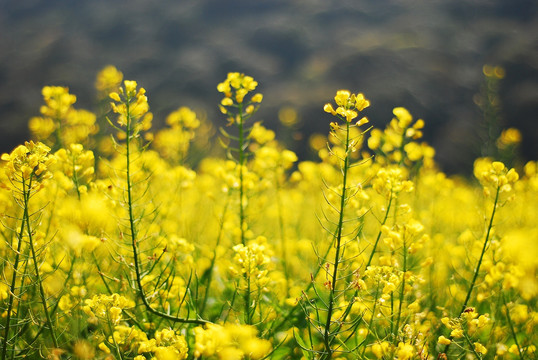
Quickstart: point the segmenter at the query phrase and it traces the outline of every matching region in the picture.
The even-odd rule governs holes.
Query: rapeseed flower
[[[5,153],[1,155],[1,160],[6,162],[3,167],[6,175],[10,182],[8,186],[17,193],[36,191],[42,187],[43,181],[52,177],[50,168],[57,160],[55,156],[50,153],[51,148],[40,142],[35,143],[30,141],[24,145],[20,145],[9,154]]]

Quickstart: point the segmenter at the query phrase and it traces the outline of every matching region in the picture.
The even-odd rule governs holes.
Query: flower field
[[[97,76],[96,86],[101,100],[95,113],[76,108],[76,98],[66,87],[43,87],[43,106],[29,124],[33,139],[1,157],[0,192],[2,278],[0,282],[0,359],[38,358],[59,359],[400,359],[536,359],[538,314],[536,310],[538,251],[538,168],[536,162],[511,166],[490,157],[475,160],[474,179],[447,176],[436,168],[434,149],[421,140],[425,122],[398,106],[384,129],[372,128],[361,112],[371,105],[366,94],[340,90],[319,109],[327,114],[327,136],[312,136],[310,143],[320,160],[302,162],[256,119],[256,111],[264,102],[254,78],[233,72],[216,88],[221,94],[222,126],[217,129],[189,108],[181,107],[167,116],[165,128],[154,131],[146,90],[111,66]],[[509,128],[495,144],[505,150],[521,134]]]

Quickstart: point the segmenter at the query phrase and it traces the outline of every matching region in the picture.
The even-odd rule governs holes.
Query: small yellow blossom
[[[123,79],[123,74],[115,67],[111,65],[108,65],[99,72],[96,79],[95,86],[101,98],[105,98],[107,94],[111,93],[113,91],[117,91],[119,88]]]
[[[398,360],[406,360],[411,359],[415,357],[416,353],[414,346],[408,343],[400,342],[398,346],[397,352]]]
[[[389,349],[389,343],[385,341],[382,342],[377,342],[373,344],[371,349],[373,354],[377,357],[375,358],[381,359],[388,353]]]
[[[457,328],[453,330],[452,330],[450,334],[451,337],[454,338],[459,338],[463,337],[463,330],[461,328]]]
[[[34,191],[40,189],[43,180],[51,178],[52,174],[49,170],[50,166],[57,161],[56,157],[50,154],[50,148],[40,142],[35,143],[31,141],[24,144],[26,145],[20,145],[9,154],[5,153],[1,155],[1,160],[6,162],[4,166],[4,170],[6,175],[10,181],[11,188],[18,193]]]
[[[119,88],[119,92],[113,92],[108,95],[114,101],[110,103],[114,113],[118,114],[117,123],[123,127],[128,127],[130,132],[129,136],[135,136],[141,131],[146,131],[150,129],[153,116],[149,111],[149,106],[147,96],[145,95],[146,91],[144,88],[139,88],[137,92],[137,82],[130,80],[124,80],[124,86]]]
[[[487,351],[486,347],[481,344],[482,343],[476,342],[475,341],[474,346],[475,351],[483,355],[484,355],[488,352]]]
[[[447,338],[444,336],[439,336],[438,341],[439,344],[444,345],[449,345],[451,344],[451,340]]]
[[[347,90],[339,90],[334,98],[337,105],[336,111],[330,103],[325,104],[323,108],[325,112],[329,113],[335,116],[337,115],[349,123],[358,116],[358,113],[368,107],[370,104],[369,100],[365,99],[364,95],[362,93],[356,94],[352,94]],[[368,122],[366,118],[363,118],[357,122],[357,126],[360,126]]]

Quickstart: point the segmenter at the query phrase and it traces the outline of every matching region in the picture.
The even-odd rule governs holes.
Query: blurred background
[[[42,101],[41,88],[46,85],[66,85],[77,98],[76,107],[91,110],[96,106],[95,78],[98,71],[111,63],[124,73],[124,78],[135,80],[146,89],[156,126],[163,124],[167,114],[181,106],[190,106],[218,125],[226,124],[216,105],[221,98],[215,86],[225,79],[227,72],[238,71],[253,76],[260,84],[258,90],[264,94],[264,100],[256,118],[277,132],[277,138],[290,141],[287,146],[304,159],[313,157],[308,148],[308,136],[313,133],[327,133],[331,116],[323,112],[323,105],[331,100],[338,89],[363,92],[373,105],[366,112],[373,125],[383,128],[391,120],[393,107],[404,106],[416,117],[426,120],[425,140],[436,148],[439,165],[447,173],[469,172],[487,137],[484,114],[480,106],[486,94],[483,65],[502,66],[506,74],[498,83],[497,112],[498,128],[518,127],[523,136],[519,151],[522,159],[538,159],[538,1],[532,0],[342,0],[338,1],[318,0],[225,1],[219,0],[137,0],[121,1],[99,0],[0,0],[0,152],[7,152],[29,138],[27,121],[38,114]],[[297,123],[291,128],[283,126],[278,117],[290,113],[297,116]]]

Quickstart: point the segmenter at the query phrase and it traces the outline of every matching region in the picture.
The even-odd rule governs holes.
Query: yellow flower
[[[111,92],[109,95],[109,97],[113,100],[117,102],[121,102],[121,99],[118,93],[116,92]]]
[[[339,90],[334,98],[337,105],[336,111],[330,103],[325,104],[323,108],[325,112],[330,113],[334,116],[339,115],[339,117],[343,119],[348,122],[350,122],[358,116],[358,112],[363,110],[370,105],[369,101],[365,99],[363,93],[356,94],[352,94],[347,90]],[[357,126],[360,126],[368,122],[367,118],[363,118],[357,122]]]
[[[29,128],[34,137],[38,139],[47,139],[57,128],[58,124],[54,122],[54,120],[50,118],[46,117],[32,117],[29,122]]]
[[[447,338],[444,336],[440,336],[438,339],[438,343],[442,345],[447,345],[451,344],[451,340]]]
[[[483,355],[485,355],[487,353],[487,349],[480,343],[475,341],[474,346],[475,351]]]
[[[94,359],[95,355],[94,347],[87,341],[85,340],[76,340],[73,346],[73,352],[78,359],[85,360],[89,360]]]
[[[100,342],[102,343],[99,343],[98,347],[99,349],[107,354],[110,354],[111,352],[110,350],[104,342]]]
[[[507,148],[507,147],[521,143],[522,139],[522,137],[521,132],[517,129],[513,128],[509,128],[507,129],[502,131],[501,135],[498,139],[497,142],[497,146],[501,149]]]
[[[412,181],[406,179],[407,175],[404,168],[396,167],[398,168],[393,167],[389,168],[380,168],[376,176],[373,181],[373,187],[378,193],[387,197],[393,196],[397,196],[401,192],[410,192],[414,189],[414,185]]]
[[[385,341],[384,341],[380,343],[379,342],[372,345],[372,352],[376,357],[376,358],[380,359],[384,357],[388,351],[389,347],[389,343]]]
[[[403,129],[407,128],[411,123],[413,119],[411,115],[408,110],[402,107],[398,107],[393,109],[393,114],[395,115],[398,122],[399,127]]]
[[[501,162],[493,162],[487,158],[480,158],[475,161],[473,173],[483,186],[485,195],[495,194],[498,190],[500,194],[504,195],[513,192],[513,186],[519,179],[519,174],[513,169],[507,169],[505,165]]]
[[[99,72],[96,79],[95,86],[101,98],[105,98],[107,94],[113,91],[117,91],[120,86],[123,79],[123,74],[115,67],[111,65],[108,65]]]
[[[39,190],[43,180],[52,177],[52,173],[49,171],[49,167],[56,162],[56,157],[50,154],[50,148],[44,144],[40,142],[35,143],[32,141],[24,143],[26,145],[20,145],[9,154],[5,153],[1,155],[1,160],[6,161],[4,168],[5,173],[10,180],[11,188],[18,193],[25,191],[30,191]]]
[[[263,145],[275,139],[275,132],[266,128],[259,123],[259,122],[255,122],[250,132],[249,137],[253,139],[258,143]]]
[[[232,106],[234,103],[232,99],[227,97],[226,97],[221,100],[221,105],[224,106]]]
[[[42,94],[45,101],[45,105],[40,108],[40,111],[43,116],[48,117],[54,119],[60,119],[64,118],[68,111],[70,111],[71,107],[76,101],[76,95],[69,94],[69,90],[67,87],[51,86],[45,86],[42,90]]]
[[[129,125],[131,132],[130,136],[135,136],[141,131],[146,131],[150,129],[153,116],[149,111],[149,107],[148,100],[145,94],[146,90],[142,88],[137,89],[137,82],[130,80],[124,80],[124,86],[119,88],[119,92],[113,92],[109,94],[109,97],[115,101],[110,103],[113,111],[118,114],[117,123],[121,126],[125,126]],[[129,120],[130,124],[126,124]]]
[[[261,236],[251,241],[246,246],[239,244],[233,247],[235,254],[233,260],[233,264],[230,268],[231,273],[234,275],[244,274],[251,282],[251,286],[256,286],[262,290],[269,281],[267,266],[271,263],[270,256],[269,257],[270,252],[265,238]],[[244,275],[240,277],[244,280]]]
[[[235,103],[239,104],[243,103],[246,95],[257,88],[258,83],[251,77],[241,73],[236,72],[234,73],[228,73],[227,77],[225,81],[217,85],[217,90],[225,95],[225,97],[221,102],[221,106],[231,106]],[[262,94],[256,94],[251,98],[250,102],[255,103],[260,103],[263,98]]]
[[[413,345],[401,342],[398,345],[397,353],[398,359],[399,360],[406,360],[414,358],[416,352],[413,346]]]
[[[257,94],[256,94],[252,97],[251,101],[254,103],[261,103],[263,99],[263,95],[259,93]]]
[[[333,107],[330,103],[328,103],[324,105],[324,111],[328,113],[331,113],[332,115],[336,115],[336,112]]]
[[[463,337],[463,330],[461,328],[457,328],[453,330],[452,329],[450,336],[453,338],[459,338]]]

